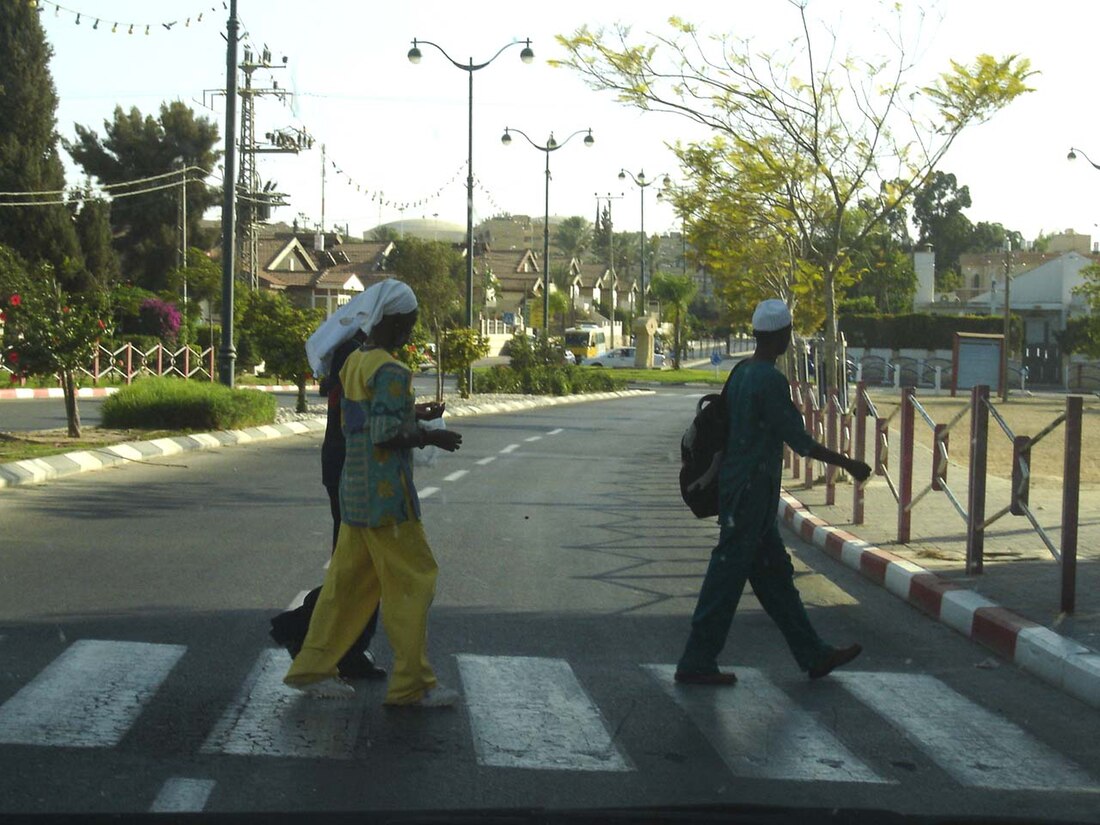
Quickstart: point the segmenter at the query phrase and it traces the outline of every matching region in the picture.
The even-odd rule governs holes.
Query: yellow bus
[[[578,364],[583,358],[595,357],[608,349],[606,329],[592,325],[566,329],[565,334],[565,347],[573,353]]]

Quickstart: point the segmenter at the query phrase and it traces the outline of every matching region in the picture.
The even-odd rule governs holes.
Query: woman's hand
[[[416,404],[414,407],[416,420],[432,420],[441,417],[445,411],[445,403],[431,402]]]
[[[452,430],[443,429],[423,430],[424,446],[434,446],[450,452],[458,451],[462,441],[462,436],[458,433]]]

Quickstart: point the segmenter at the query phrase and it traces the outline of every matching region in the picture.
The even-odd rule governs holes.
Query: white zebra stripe
[[[928,673],[848,672],[832,675],[844,688],[902,732],[939,766],[964,785],[998,789],[1061,790],[1098,790],[1097,786],[1086,772],[1009,721],[966,698]]]
[[[757,669],[740,667],[736,669],[738,681],[735,687],[681,686],[674,681],[675,665],[655,665],[644,666],[692,720],[735,775],[758,778],[821,782],[891,783],[858,759],[811,713],[799,707]]]
[[[518,444],[510,444],[498,451],[502,454],[508,454],[516,450],[521,446]]]
[[[119,743],[185,651],[185,646],[135,642],[80,640],[75,642],[0,708],[0,741],[5,743],[73,747],[110,747]]]
[[[352,756],[363,711],[363,702],[315,699],[284,685],[282,680],[290,664],[289,654],[283,649],[268,649],[261,654],[233,704],[227,709],[202,747],[202,752],[254,756],[347,759]]]
[[[554,770],[593,771],[628,771],[632,769],[611,738],[597,708],[585,692],[567,662],[560,659],[496,656],[458,655],[458,662],[464,690],[464,700],[470,716],[478,762],[486,766]]]
[[[194,779],[174,777],[167,780],[158,793],[150,809],[154,813],[181,812],[195,812],[202,811],[216,783],[212,780]]]
[[[453,472],[444,477],[443,481],[450,482],[458,480],[467,475],[469,471],[464,469],[460,469]]]

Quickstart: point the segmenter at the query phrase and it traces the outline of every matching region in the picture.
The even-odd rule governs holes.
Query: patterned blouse
[[[418,429],[414,408],[415,399],[410,370],[385,351],[377,348],[361,348],[350,355],[340,373],[344,394],[341,402],[342,426],[346,442],[346,457],[340,481],[341,520],[353,526],[373,528],[420,519],[420,505],[413,482],[411,449],[384,449],[376,446],[404,433],[415,433]]]

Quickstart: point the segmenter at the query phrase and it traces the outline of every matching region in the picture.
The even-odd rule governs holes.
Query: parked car
[[[593,357],[584,359],[582,365],[598,367],[617,368],[635,368],[636,347],[619,347],[605,352]],[[654,368],[660,368],[664,366],[665,358],[663,354],[654,353]]]

